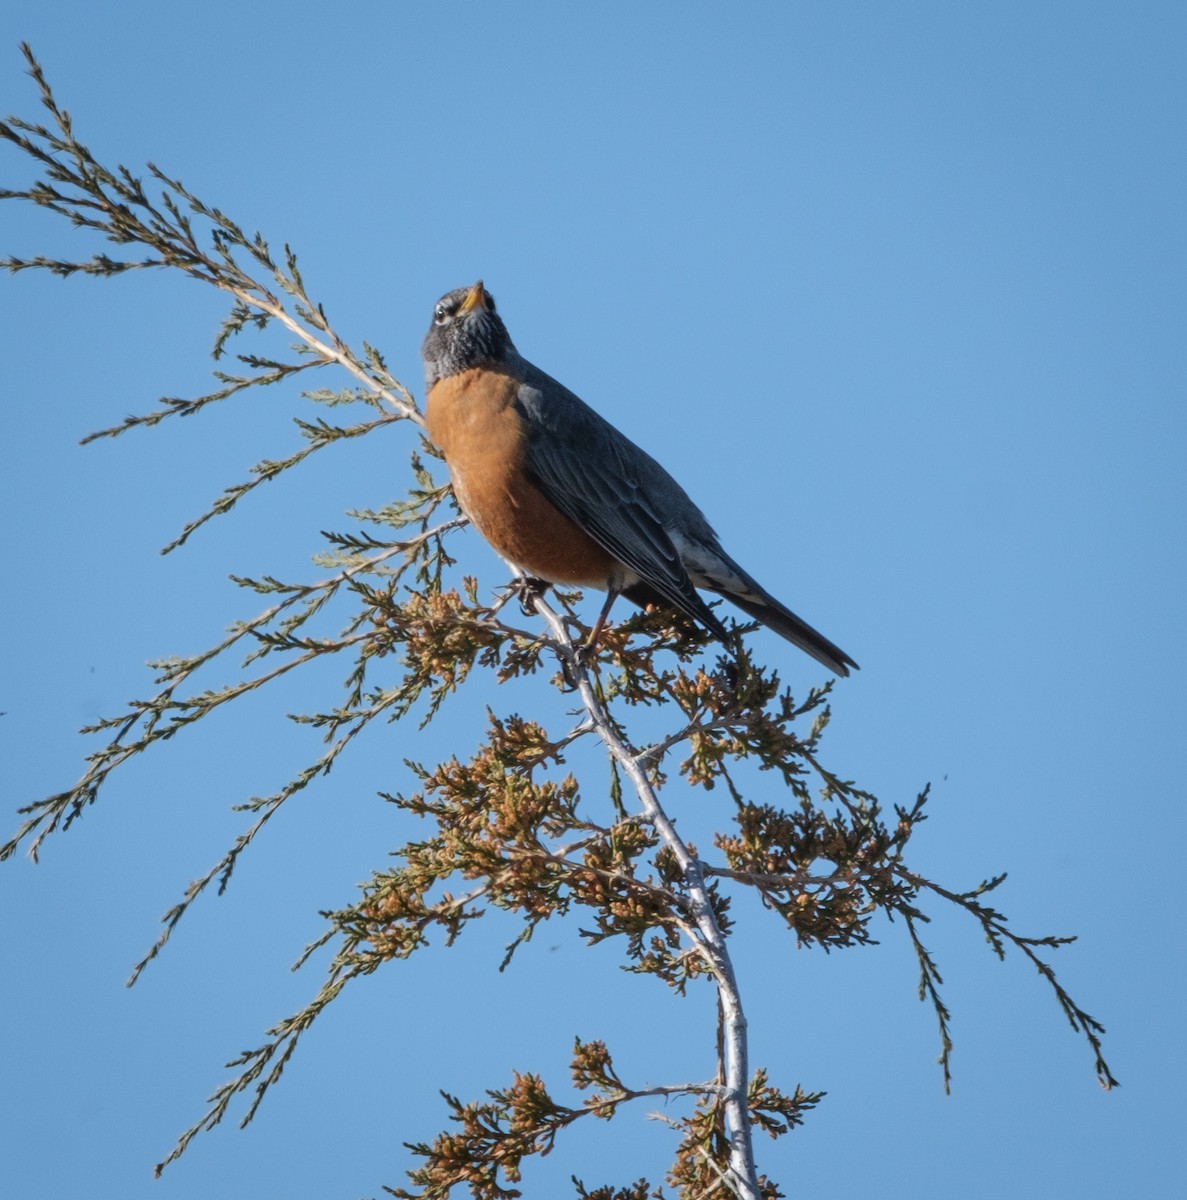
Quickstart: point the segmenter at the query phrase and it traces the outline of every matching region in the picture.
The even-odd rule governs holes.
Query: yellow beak
[[[486,306],[486,294],[483,283],[480,279],[471,288],[462,302],[459,311],[463,313],[468,313],[477,308]]]

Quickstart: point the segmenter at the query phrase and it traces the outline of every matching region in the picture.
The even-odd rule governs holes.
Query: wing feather
[[[527,468],[539,488],[554,505],[670,603],[724,637],[724,628],[697,592],[668,529],[703,527],[708,539],[716,540],[704,517],[682,489],[660,465],[560,383],[527,363],[516,403],[528,423]]]

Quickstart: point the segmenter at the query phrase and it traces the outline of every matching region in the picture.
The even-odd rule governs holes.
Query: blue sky
[[[917,867],[956,888],[1008,869],[999,903],[1022,932],[1081,934],[1055,961],[1063,983],[1109,1030],[1106,1047],[1123,1089],[1103,1095],[1087,1054],[1030,968],[993,959],[969,923],[939,910],[929,933],[955,1017],[954,1095],[941,1094],[933,1016],[916,1001],[910,947],[893,927],[872,950],[798,954],[758,912],[737,944],[756,1060],[780,1081],[830,1093],[800,1132],[758,1152],[790,1196],[844,1188],[896,1197],[1178,1195],[1183,1072],[1182,785],[1187,239],[1187,12],[1178,3],[605,5],[273,5],[8,2],[0,16],[0,110],[38,115],[16,43],[31,41],[83,139],[104,161],[157,164],[243,223],[299,250],[306,281],[344,338],[379,345],[396,373],[419,392],[418,344],[438,294],[484,277],[520,349],[660,457],[700,502],[738,560],[863,664],[836,692],[827,761],[892,802],[934,782],[933,817],[917,836]],[[0,1191],[17,1198],[359,1197],[402,1182],[404,1141],[433,1135],[445,1119],[437,1087],[468,1097],[536,1068],[562,1089],[573,1035],[604,1037],[636,1079],[702,1078],[712,1055],[709,995],[676,1001],[561,924],[496,974],[509,927],[491,918],[459,943],[360,983],[311,1035],[247,1133],[227,1122],[154,1183],[150,1168],[201,1110],[229,1060],[315,991],[317,966],[290,975],[290,962],[408,831],[375,792],[410,787],[400,761],[466,751],[480,730],[482,705],[559,712],[543,682],[472,697],[426,734],[386,728],[276,821],[222,897],[201,903],[134,990],[121,985],[186,882],[207,870],[244,823],[229,805],[278,786],[317,750],[284,716],[320,695],[313,679],[169,745],[130,769],[35,868],[22,858],[0,867],[0,1015],[7,1033],[0,1115]],[[157,550],[255,460],[296,448],[291,419],[312,406],[279,391],[157,430],[79,449],[78,438],[168,396],[204,392],[221,301],[167,274],[62,282],[27,274],[0,280],[5,326],[3,792],[9,810],[72,783],[88,750],[75,728],[150,690],[146,659],[199,649],[251,608],[230,572],[307,577],[319,532],[402,491],[408,430],[397,427],[268,487],[170,557]],[[640,1111],[565,1144],[525,1178],[527,1195],[558,1194],[572,1171],[594,1183],[663,1170],[670,1136]],[[97,248],[40,213],[0,208],[1,250],[83,257]],[[821,672],[772,636],[759,644],[801,691]],[[486,589],[503,581],[499,563],[471,532],[457,548]],[[714,799],[671,791],[670,806],[691,824]],[[22,186],[30,170],[5,147],[0,185]]]

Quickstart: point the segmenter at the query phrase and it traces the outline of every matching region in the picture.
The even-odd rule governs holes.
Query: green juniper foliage
[[[779,1137],[798,1126],[823,1093],[781,1089],[748,1064],[740,985],[730,956],[731,898],[749,888],[777,920],[771,935],[831,951],[867,944],[882,916],[904,929],[919,966],[919,993],[937,1013],[945,1087],[952,1046],[938,968],[920,938],[928,900],[963,909],[1002,959],[1011,947],[1037,967],[1073,1029],[1087,1040],[1102,1085],[1116,1084],[1101,1054],[1100,1027],[1063,989],[1043,955],[1072,939],[1020,936],[989,902],[1002,874],[967,890],[945,888],[908,867],[909,842],[924,816],[929,794],[889,808],[822,765],[829,685],[795,698],[773,671],[752,659],[739,625],[728,653],[708,650],[707,637],[675,613],[645,611],[605,631],[593,661],[577,651],[583,632],[562,595],[554,602],[530,591],[484,606],[475,580],[454,576],[448,538],[463,522],[422,438],[419,407],[374,349],[346,346],[307,292],[291,249],[280,254],[151,164],[147,179],[102,166],[78,140],[28,48],[24,49],[50,123],[0,122],[0,135],[38,164],[40,179],[1,198],[38,204],[118,248],[83,261],[7,258],[8,270],[111,276],[146,267],[172,267],[225,293],[230,307],[213,343],[216,388],[194,399],[164,398],[157,409],[90,436],[114,436],[326,368],[345,374],[345,387],[301,393],[330,410],[360,405],[368,415],[355,423],[296,421],[305,444],[296,454],[262,462],[183,529],[170,551],[260,485],[330,444],[403,421],[410,436],[406,495],[380,510],[350,513],[375,532],[326,533],[313,581],[236,578],[264,606],[202,654],[157,662],[156,693],[83,731],[102,739],[75,786],[24,808],[25,820],[0,855],[38,848],[97,800],[112,770],[238,698],[328,655],[346,665],[344,689],[321,710],[294,718],[316,729],[325,748],[278,792],[240,804],[250,823],[229,849],[165,916],[163,932],[133,973],[138,976],[202,892],[227,887],[241,856],[290,797],[320,778],[372,722],[430,722],[474,673],[562,691],[577,715],[561,730],[513,713],[490,713],[482,744],[443,763],[408,763],[418,790],[383,798],[417,819],[422,831],[335,912],[309,950],[332,948],[327,977],[309,1004],[268,1031],[264,1044],[240,1056],[206,1112],[157,1168],[176,1158],[199,1131],[218,1125],[240,1092],[248,1095],[244,1125],[284,1070],[305,1030],[350,981],[438,942],[449,947],[483,912],[500,908],[520,924],[503,966],[544,920],[575,911],[589,942],[616,941],[630,970],[654,976],[676,992],[706,984],[718,993],[718,1026],[705,1032],[708,1069],[703,1081],[643,1087],[622,1080],[601,1040],[575,1042],[571,1083],[585,1097],[562,1104],[539,1076],[524,1072],[475,1102],[444,1094],[448,1126],[432,1140],[407,1143],[420,1162],[394,1197],[444,1197],[460,1186],[484,1200],[515,1195],[525,1159],[549,1152],[567,1127],[586,1116],[607,1121],[637,1100],[684,1098],[669,1110],[677,1148],[664,1180],[573,1186],[587,1200],[734,1194],[755,1200],[784,1194],[756,1166],[753,1132]],[[719,789],[718,830],[704,856],[677,833],[660,799],[675,775],[689,788]],[[565,755],[578,742],[600,743],[610,763],[610,785],[573,776]],[[289,358],[278,359],[231,351],[242,339],[272,326],[296,338]],[[203,668],[238,659],[237,683],[205,691],[196,681]],[[643,715],[662,721],[662,734],[639,739]]]

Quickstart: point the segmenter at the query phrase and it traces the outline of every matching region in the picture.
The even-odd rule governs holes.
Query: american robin
[[[445,456],[460,507],[489,543],[519,574],[553,583],[600,588],[609,594],[590,641],[597,637],[617,594],[643,605],[658,603],[677,607],[726,642],[727,631],[695,589],[704,588],[718,593],[843,677],[856,662],[768,593],[725,552],[703,514],[665,469],[571,392],[518,354],[483,282],[449,292],[439,300],[421,350],[426,372],[428,434]]]

